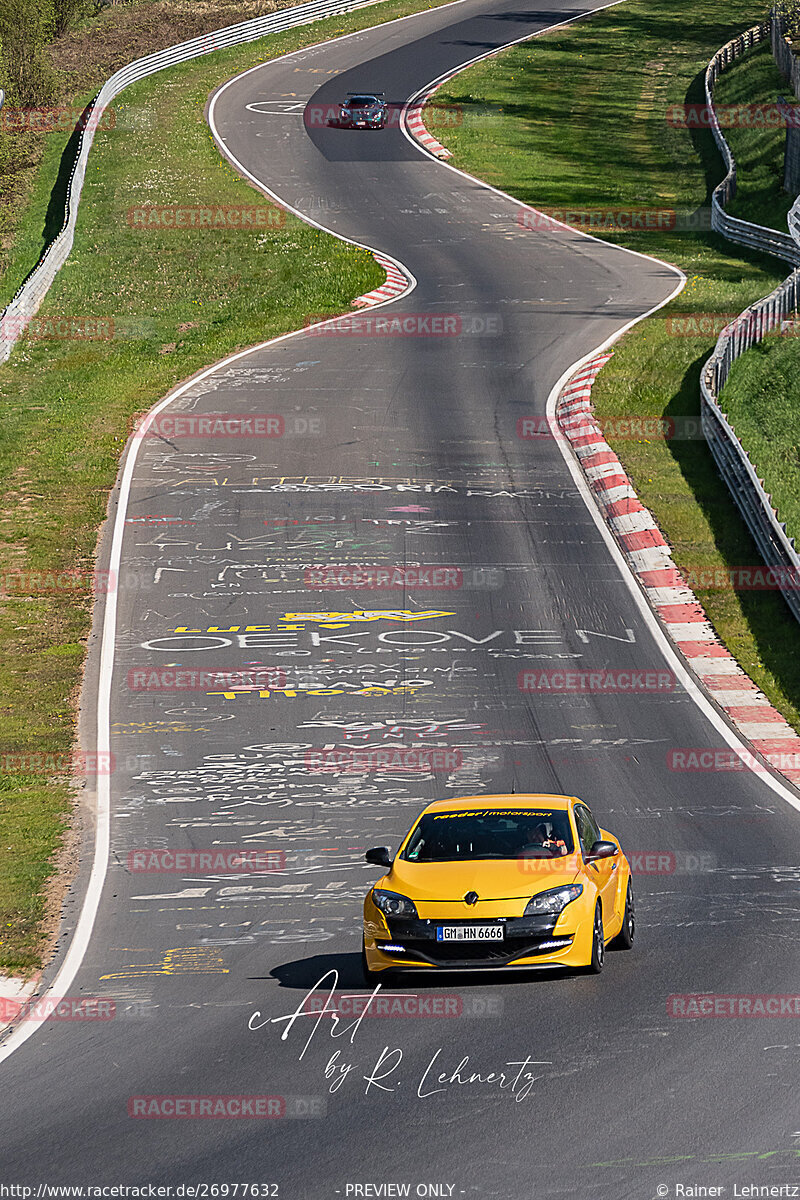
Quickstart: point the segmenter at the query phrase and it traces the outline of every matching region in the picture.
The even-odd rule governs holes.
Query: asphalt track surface
[[[127,512],[112,705],[112,854],[93,934],[70,994],[114,998],[117,1016],[105,1022],[48,1021],[1,1063],[0,1180],[16,1184],[277,1183],[280,1197],[345,1197],[355,1184],[445,1185],[442,1195],[652,1197],[660,1186],[797,1183],[797,1093],[797,1019],[670,1019],[670,994],[792,993],[796,985],[798,814],[762,777],[670,772],[666,754],[675,747],[722,747],[724,738],[685,690],[645,695],[541,695],[519,691],[520,669],[566,667],[665,668],[664,652],[553,440],[520,441],[517,418],[543,413],[552,387],[569,365],[676,289],[674,271],[572,233],[522,230],[514,204],[422,155],[397,128],[365,134],[314,126],[286,107],[301,100],[323,105],[350,90],[378,88],[399,102],[456,64],[582,11],[573,6],[467,1],[263,65],[224,88],[213,114],[225,150],[283,200],[332,230],[397,257],[418,281],[413,293],[384,311],[494,320],[495,333],[436,337],[295,336],[236,359],[185,389],[169,411],[285,414],[323,420],[324,435],[214,441],[147,437],[138,454]],[[462,1016],[370,1017],[337,1041],[326,1023],[260,1023],[292,1013],[326,972],[339,971],[339,993],[366,995],[359,968],[361,900],[377,871],[362,862],[363,847],[397,843],[420,807],[434,797],[510,790],[579,794],[629,851],[696,854],[705,869],[636,876],[638,939],[633,952],[610,954],[600,978],[556,972],[410,979],[385,991],[461,998]],[[464,583],[452,591],[315,592],[304,582],[309,565],[331,563],[456,565]],[[283,668],[297,693],[165,694],[128,687],[132,667],[177,665],[206,669]],[[132,849],[245,847],[284,851],[286,869],[261,875],[144,874],[127,869]],[[285,1096],[288,1116],[273,1120],[145,1120],[128,1117],[130,1096],[255,1095]],[[316,775],[308,751],[396,746],[451,750],[451,771]],[[460,1076],[529,1061],[532,1086],[447,1082],[466,1055]],[[334,1053],[344,1076],[324,1076]]]

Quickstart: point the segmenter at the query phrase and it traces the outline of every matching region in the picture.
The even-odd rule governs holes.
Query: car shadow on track
[[[429,973],[408,971],[385,980],[379,980],[383,992],[407,992],[412,988],[416,991],[500,987],[516,983],[553,982],[561,980],[578,980],[582,977],[578,972],[560,967],[535,971],[515,970],[458,971]],[[374,990],[375,984],[365,982],[362,974],[360,954],[322,954],[281,964],[270,971],[268,976],[277,980],[280,987],[307,991],[313,988],[332,970],[338,971],[337,990],[348,989],[359,990],[368,994]],[[326,982],[325,987],[332,985],[332,976]]]

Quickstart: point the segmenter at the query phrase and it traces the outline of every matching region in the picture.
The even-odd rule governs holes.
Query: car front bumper
[[[503,918],[504,936],[502,940],[471,942],[453,941],[441,942],[436,940],[436,927],[442,923],[453,924],[452,919],[387,920],[372,906],[376,920],[365,917],[364,942],[369,970],[423,970],[427,971],[500,970],[520,967],[533,968],[552,966],[578,967],[588,965],[592,953],[593,912],[569,911],[571,904],[559,917]],[[498,923],[496,917],[488,923]]]

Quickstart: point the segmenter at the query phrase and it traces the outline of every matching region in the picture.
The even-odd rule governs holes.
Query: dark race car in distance
[[[336,122],[340,127],[380,129],[385,127],[387,112],[387,104],[383,93],[348,93],[347,99],[342,103]]]

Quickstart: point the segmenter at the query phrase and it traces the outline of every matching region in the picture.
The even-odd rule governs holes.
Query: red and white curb
[[[407,290],[410,282],[394,262],[374,252],[375,261],[386,271],[386,280],[380,287],[351,301],[353,307],[366,307],[382,303],[391,298],[397,297]]]
[[[415,139],[428,151],[438,158],[444,159],[452,157],[452,152],[442,145],[427,129],[423,122],[422,111],[425,104],[436,89],[433,90],[408,108],[405,115],[406,126]]]
[[[650,603],[667,632],[698,680],[757,754],[792,783],[800,786],[800,737],[749,678],[717,636],[694,592],[690,589],[672,561],[672,552],[650,512],[642,505],[617,456],[605,440],[591,405],[591,390],[598,372],[613,355],[604,353],[584,364],[561,391],[556,408],[558,423],[578,459],[597,502]]]

